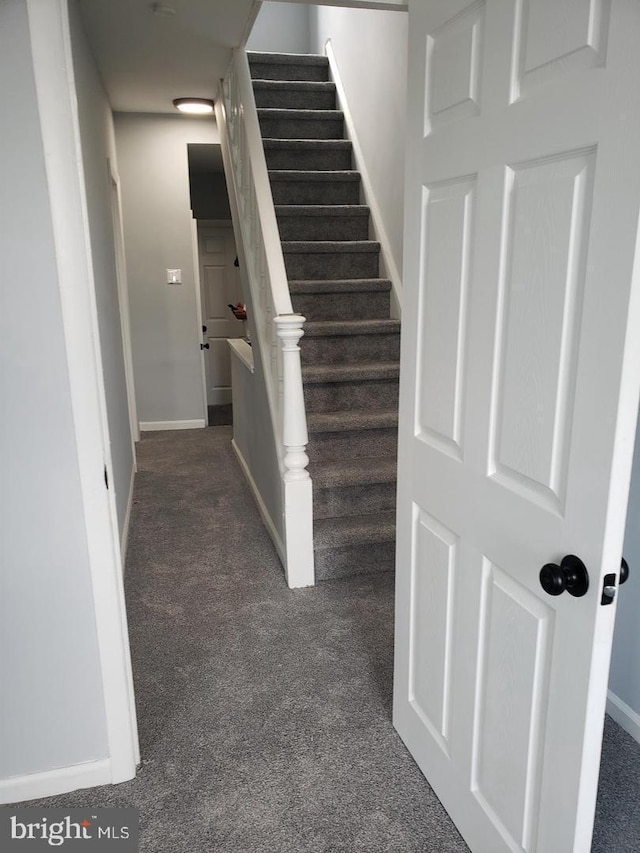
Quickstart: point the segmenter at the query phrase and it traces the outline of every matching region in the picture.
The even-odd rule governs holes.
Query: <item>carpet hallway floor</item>
[[[394,580],[389,573],[326,582],[313,589],[289,591],[277,556],[231,449],[231,427],[146,434],[138,447],[138,466],[127,563],[126,588],[143,766],[133,781],[29,803],[47,806],[134,806],[141,810],[141,850],[150,853],[402,853],[455,853],[468,849],[391,726]],[[640,747],[613,722],[608,721],[593,853],[640,851]]]

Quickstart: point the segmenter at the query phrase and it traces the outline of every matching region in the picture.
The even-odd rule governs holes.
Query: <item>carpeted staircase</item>
[[[314,548],[317,580],[394,569],[396,451],[400,322],[390,319],[390,281],[379,277],[379,244],[369,239],[369,208],[361,203],[360,174],[352,169],[351,143],[344,139],[343,115],[336,108],[335,85],[329,81],[328,60],[323,56],[249,53],[249,63],[294,310],[308,318],[301,344],[305,400],[309,432],[310,471],[314,489]]]

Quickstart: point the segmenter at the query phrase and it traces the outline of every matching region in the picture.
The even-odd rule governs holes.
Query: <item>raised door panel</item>
[[[409,688],[409,700],[421,719],[445,754],[449,756],[449,735],[451,723],[452,662],[454,621],[454,599],[457,568],[457,537],[436,520],[415,506],[414,511],[414,562],[412,570],[413,604],[410,633],[411,637]],[[438,590],[438,595],[433,594],[434,588]]]
[[[427,38],[425,134],[445,123],[478,114],[480,110],[481,66],[483,47],[483,26],[486,0],[478,0],[431,32]]]
[[[554,618],[554,611],[501,569],[484,557],[479,642],[479,673],[474,732],[471,790],[492,824],[513,850],[535,850],[536,815],[539,799],[544,740],[545,709],[548,697]]]
[[[462,458],[462,442],[466,332],[473,225],[474,179],[465,179],[425,188],[423,194],[421,266],[422,270],[422,297],[420,309],[417,393],[417,418],[416,433],[420,439],[458,460]]]
[[[604,64],[610,9],[610,0],[518,0],[516,13],[517,29],[515,52],[514,99],[541,85],[573,71]]]
[[[585,150],[507,167],[504,220],[506,224],[501,252],[504,261],[497,330],[493,431],[488,473],[504,485],[560,514],[564,510],[568,456],[580,319],[586,267],[586,250],[590,218],[595,151]]]

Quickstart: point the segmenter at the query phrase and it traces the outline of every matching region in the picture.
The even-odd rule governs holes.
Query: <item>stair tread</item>
[[[343,460],[335,462],[324,462],[320,461],[312,463],[310,472],[315,488],[329,488],[339,486],[361,486],[383,483],[395,483],[397,476],[397,462],[395,457],[359,457],[352,460]]]
[[[374,253],[380,251],[380,243],[376,241],[361,241],[346,240],[342,241],[281,241],[283,254],[306,254],[310,253],[317,254],[334,253],[338,252],[345,253]]]
[[[352,146],[351,140],[339,139],[295,139],[281,138],[263,137],[263,144],[264,148],[273,149],[296,149],[313,150],[317,149],[344,150],[350,150]]]
[[[334,383],[339,382],[393,379],[397,380],[399,376],[399,362],[377,362],[333,365],[329,364],[303,366],[303,382],[312,384],[323,383]]]
[[[352,545],[391,542],[395,540],[395,511],[355,516],[344,516],[336,518],[315,519],[314,524],[314,549],[319,550]]]
[[[359,171],[349,170],[268,170],[270,180],[274,181],[293,181],[297,180],[307,182],[313,181],[332,182],[344,181],[345,182],[360,182],[360,175]]]
[[[328,65],[328,58],[322,55],[312,54],[278,53],[254,51],[247,51],[249,63],[253,61],[257,63],[268,64],[287,64],[310,65]]]
[[[335,121],[344,119],[344,115],[341,110],[323,109],[307,109],[274,107],[261,107],[256,109],[259,117],[298,120],[322,120]]]
[[[398,409],[352,410],[345,410],[329,412],[307,413],[307,428],[310,433],[327,432],[341,432],[361,430],[394,429],[398,424]]]
[[[349,205],[345,204],[327,205],[323,204],[319,205],[300,204],[302,205],[288,204],[290,205],[274,205],[277,217],[295,216],[296,218],[300,216],[319,217],[334,216],[338,217],[351,216],[357,216],[368,217],[370,212],[368,205]]]
[[[306,337],[323,336],[348,336],[354,334],[400,334],[400,321],[392,319],[378,319],[376,320],[348,320],[312,321],[305,323],[304,329]]]
[[[267,89],[285,91],[331,92],[334,92],[336,88],[335,83],[331,81],[312,81],[290,80],[277,80],[256,78],[252,78],[252,84],[255,89]]]
[[[363,278],[365,279],[305,280],[289,280],[290,293],[299,295],[308,294],[375,292],[390,292],[393,283],[388,279],[380,278]]]

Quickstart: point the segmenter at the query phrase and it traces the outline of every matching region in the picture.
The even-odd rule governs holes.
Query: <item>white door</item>
[[[203,326],[207,328],[203,333],[207,395],[207,405],[231,403],[231,374],[229,348],[226,339],[243,337],[243,323],[235,319],[228,306],[242,300],[238,270],[234,265],[236,254],[233,230],[230,226],[198,226],[198,232],[202,312]]]
[[[474,852],[533,851],[544,853],[586,853],[590,848],[615,605],[601,606],[603,575],[619,571],[640,378],[640,292],[636,254],[640,192],[640,4],[635,0],[415,0],[410,3],[405,288],[401,378],[394,725]],[[585,563],[591,584],[583,596],[547,594],[541,586],[540,569],[575,554]]]

